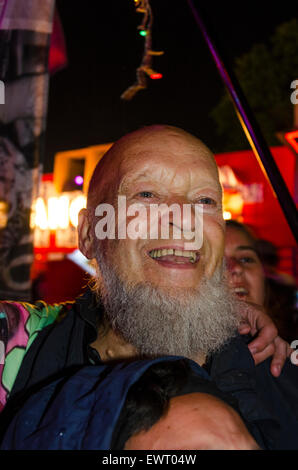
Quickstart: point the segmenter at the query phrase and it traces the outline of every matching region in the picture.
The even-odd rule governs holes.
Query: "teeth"
[[[150,257],[154,258],[159,258],[163,256],[170,255],[180,256],[182,257],[189,258],[190,262],[194,263],[196,260],[196,252],[192,251],[184,251],[176,249],[164,249],[160,250],[153,250],[149,253]]]
[[[248,294],[248,292],[245,288],[241,287],[236,287],[238,288],[234,288],[234,292],[237,293],[244,294]]]
[[[166,250],[168,249],[164,249],[162,250],[161,251],[161,256],[169,255],[173,255],[174,254],[174,250],[172,249],[170,249]]]

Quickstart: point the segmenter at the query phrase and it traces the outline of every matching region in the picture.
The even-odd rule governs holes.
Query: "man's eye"
[[[145,198],[151,198],[153,197],[153,193],[152,193],[148,191],[143,191],[137,194],[140,195],[138,196]]]
[[[200,204],[211,205],[215,205],[216,203],[217,202],[213,199],[209,197],[201,197],[200,199],[199,197],[198,203]]]

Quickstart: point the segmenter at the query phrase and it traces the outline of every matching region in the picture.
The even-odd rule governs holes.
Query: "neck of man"
[[[139,357],[137,351],[135,347],[128,343],[118,334],[111,328],[110,326],[104,335],[99,329],[97,339],[89,345],[98,351],[101,359],[105,364],[110,361],[123,360],[130,359]]]
[[[139,356],[137,349],[132,345],[128,343],[118,334],[110,327],[103,336],[99,331],[97,338],[90,346],[97,350],[100,356],[101,360],[105,363],[112,361],[129,360],[133,359],[137,359]],[[189,358],[201,366],[205,363],[206,359],[206,354],[200,352],[193,357]]]

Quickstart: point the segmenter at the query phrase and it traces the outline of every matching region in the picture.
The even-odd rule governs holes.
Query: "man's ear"
[[[92,260],[95,256],[93,244],[93,239],[91,231],[92,229],[92,225],[90,220],[88,216],[89,216],[88,210],[84,208],[79,212],[78,225],[78,236],[79,248],[85,257]]]

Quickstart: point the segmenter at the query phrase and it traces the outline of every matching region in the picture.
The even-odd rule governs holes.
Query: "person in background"
[[[293,283],[293,279],[289,276],[279,274],[276,267],[278,261],[277,250],[270,242],[265,242],[256,238],[250,228],[234,220],[230,220],[226,222],[226,231],[225,254],[229,283],[230,287],[236,296],[242,300],[263,306],[267,314],[272,318],[278,329],[282,337],[286,339],[289,343],[298,338],[298,334],[297,311],[295,305],[295,299],[296,287]]]

